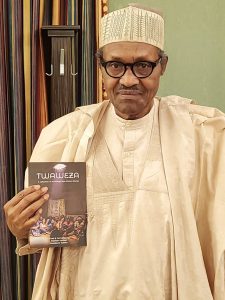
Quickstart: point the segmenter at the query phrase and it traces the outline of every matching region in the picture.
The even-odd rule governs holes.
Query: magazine
[[[61,247],[68,246],[77,247],[86,245],[87,214],[86,193],[86,162],[30,162],[28,165],[28,177],[29,185],[38,184],[43,187],[48,187],[49,199],[42,207],[43,210],[40,218],[34,226],[30,229],[29,236],[29,242],[31,247]]]

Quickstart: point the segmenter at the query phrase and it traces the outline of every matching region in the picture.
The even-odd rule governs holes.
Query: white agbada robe
[[[145,163],[146,169],[140,177],[139,185],[131,187],[121,176],[110,149],[99,129],[110,104],[108,101],[98,104],[80,108],[74,112],[55,121],[43,130],[32,154],[31,161],[87,161],[88,227],[88,246],[77,249],[69,248],[43,249],[36,276],[32,300],[55,300],[59,299],[78,300],[134,300],[168,299],[191,300],[225,300],[225,270],[224,266],[225,240],[225,206],[224,202],[225,188],[224,182],[225,174],[225,119],[224,114],[215,109],[191,104],[190,100],[175,96],[171,96],[160,99],[155,99],[155,105],[159,106],[158,121],[160,136],[156,125],[152,133]],[[26,240],[19,240],[17,251],[20,255],[31,253],[40,250],[30,248]],[[121,168],[129,172],[132,168],[125,162]]]
[[[149,114],[139,120],[124,120],[115,115],[112,105],[105,114],[99,126],[99,130],[94,139],[91,151],[92,155],[88,162],[89,169],[93,165],[92,173],[94,178],[89,184],[94,186],[94,206],[90,203],[93,208],[93,217],[91,226],[94,230],[92,234],[98,240],[93,247],[93,239],[89,242],[96,251],[95,263],[90,260],[84,269],[91,267],[93,274],[89,273],[89,285],[84,284],[83,288],[90,299],[126,299],[132,300],[141,299],[171,299],[172,295],[174,300],[176,299],[176,283],[172,220],[171,210],[165,178],[160,144],[158,120],[158,105],[157,101]],[[115,182],[115,191],[111,188],[110,195],[103,183],[109,180]],[[111,278],[113,285],[107,284],[105,278]],[[99,294],[96,298],[92,296],[94,290]],[[101,256],[97,255],[100,249]]]

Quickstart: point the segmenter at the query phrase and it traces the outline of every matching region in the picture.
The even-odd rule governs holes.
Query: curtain
[[[10,79],[11,75],[9,71],[11,62],[9,48],[9,24],[7,2],[0,1],[0,6],[0,117],[1,121],[0,126],[0,184],[1,191],[0,195],[1,203],[1,207],[7,199],[11,198],[14,193],[13,166],[13,157],[12,144],[13,140],[12,131],[12,125],[10,122],[10,114],[12,110],[10,98],[11,81]],[[5,225],[2,208],[0,211],[0,235],[1,239],[0,248],[0,266],[1,270],[0,275],[0,293],[2,299],[13,299],[13,293],[12,289],[15,289],[15,278],[13,281],[13,265],[15,265],[15,256],[11,258],[11,248],[16,246]]]
[[[33,148],[43,127],[49,123],[49,109],[55,103],[49,103],[48,91],[46,87],[46,76],[45,57],[41,29],[42,25],[80,25],[78,53],[79,59],[74,68],[80,69],[77,81],[79,103],[73,102],[73,110],[76,104],[83,105],[95,103],[102,85],[99,79],[98,67],[95,62],[94,54],[98,45],[97,36],[98,36],[99,20],[103,13],[102,8],[107,6],[107,1],[71,0],[0,0],[0,124],[0,203],[1,207],[0,214],[0,234],[1,238],[0,249],[0,300],[27,300],[31,299],[32,288],[39,256],[35,255],[23,257],[16,256],[15,252],[16,242],[14,237],[9,232],[6,225],[3,209],[4,204],[23,188],[23,181],[25,169]],[[74,54],[77,49],[73,48]]]
[[[107,14],[109,9],[108,0],[100,0],[102,1],[97,1],[95,2],[96,20],[96,38],[97,50],[99,47],[99,35],[100,21],[103,16]],[[102,75],[97,65],[96,69],[97,75],[97,80],[96,84],[97,88],[97,98],[99,102],[104,100],[107,99],[107,95],[104,89],[103,81],[102,79]]]
[[[82,35],[82,65],[81,86],[83,87],[81,95],[82,103],[80,104],[85,105],[90,103],[94,97],[94,69],[95,67],[93,63],[95,51],[93,46],[95,42],[93,32],[92,32],[95,27],[95,20],[93,16],[94,8],[94,1],[85,1],[85,2],[82,8],[82,15],[85,15],[86,17],[82,19],[82,31],[87,32],[87,37],[84,35]]]

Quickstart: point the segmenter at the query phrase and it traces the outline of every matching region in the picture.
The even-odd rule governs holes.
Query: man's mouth
[[[119,92],[118,93],[122,95],[138,95],[142,93],[138,90],[119,90]]]

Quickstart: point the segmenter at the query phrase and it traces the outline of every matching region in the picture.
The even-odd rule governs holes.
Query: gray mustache
[[[136,86],[127,87],[123,86],[120,86],[118,90],[119,91],[129,91],[127,92],[132,91],[137,91],[141,92],[141,90]]]

